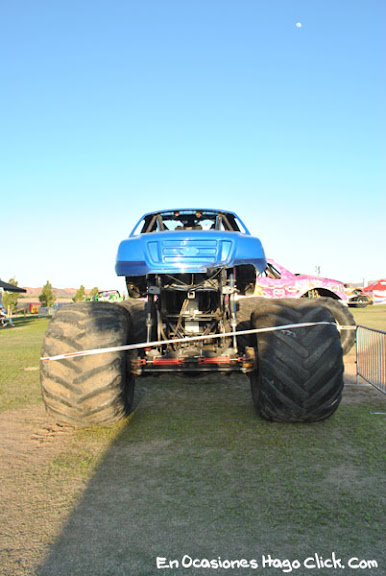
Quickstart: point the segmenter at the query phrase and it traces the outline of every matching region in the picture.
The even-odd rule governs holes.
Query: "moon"
[[[301,28],[302,27],[302,23],[301,22],[297,22],[296,25],[297,28]]]

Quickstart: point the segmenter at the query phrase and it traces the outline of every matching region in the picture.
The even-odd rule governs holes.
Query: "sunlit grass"
[[[370,305],[365,308],[350,308],[350,310],[353,314],[357,324],[366,326],[374,328],[381,330],[386,331],[386,305]]]
[[[0,373],[0,412],[6,410],[23,406],[33,405],[41,402],[39,373],[40,353],[43,336],[48,323],[48,318],[30,318],[14,319],[14,327],[8,327],[0,330],[0,348],[1,352]]]

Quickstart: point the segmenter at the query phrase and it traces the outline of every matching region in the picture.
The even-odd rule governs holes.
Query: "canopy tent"
[[[14,292],[24,293],[28,292],[24,289],[19,287],[0,280],[0,291],[1,289],[8,292]]]
[[[370,292],[372,296],[374,304],[386,304],[386,279],[381,279],[372,283],[363,289],[363,292]]]
[[[3,292],[25,293],[27,292],[27,290],[0,280],[0,310],[2,309],[3,303]]]
[[[382,279],[375,282],[374,282],[367,286],[363,288],[363,291],[372,291],[376,290],[377,291],[382,290],[386,291],[386,279]]]

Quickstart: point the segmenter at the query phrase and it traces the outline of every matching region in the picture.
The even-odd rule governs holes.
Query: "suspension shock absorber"
[[[230,320],[231,324],[232,332],[235,332],[237,328],[236,304],[235,297],[235,291],[236,293],[235,284],[235,277],[234,272],[231,272],[229,276],[229,284],[231,289],[229,297]],[[233,335],[233,348],[237,351],[237,339],[236,335]]]
[[[146,304],[146,320],[147,338],[147,342],[151,342],[152,340],[152,313],[154,305],[154,295],[152,294],[148,294],[148,296]]]

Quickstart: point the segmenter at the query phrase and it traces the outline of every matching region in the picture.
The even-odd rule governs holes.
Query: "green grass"
[[[184,554],[205,558],[260,558],[263,553],[282,558],[304,558],[316,552],[326,557],[334,551],[345,559],[355,556],[383,561],[384,501],[381,489],[386,464],[382,450],[385,417],[374,412],[386,412],[384,396],[371,394],[360,403],[343,403],[331,419],[311,425],[272,424],[258,418],[253,408],[247,379],[243,376],[201,378],[193,380],[164,375],[158,378],[138,379],[135,412],[131,417],[110,428],[97,427],[73,431],[63,449],[36,473],[48,503],[47,510],[40,511],[42,524],[49,523],[49,507],[58,500],[57,518],[63,523],[59,539],[54,543],[39,572],[39,576],[77,574],[97,576],[143,576],[155,574],[155,556],[179,558]],[[14,327],[0,331],[0,343],[3,357],[0,372],[0,411],[41,403],[38,371],[25,369],[38,367],[41,343],[48,319],[17,319]],[[354,310],[358,322],[382,326],[386,313],[386,306]],[[276,575],[284,572],[273,569],[256,571]],[[333,570],[337,576],[357,572]],[[370,570],[375,575],[385,573],[381,570]],[[167,571],[174,576],[179,572]]]
[[[386,331],[386,305],[371,305],[364,308],[350,308],[350,310],[353,314],[357,324],[374,328],[381,330]]]
[[[42,575],[67,576],[68,565],[58,570],[57,562],[62,558],[75,558],[76,574],[102,576],[108,574],[153,575],[156,555],[180,558],[184,553],[203,558],[255,558],[267,553],[283,558],[305,558],[316,551],[325,557],[333,551],[347,559],[356,555],[381,561],[383,556],[384,506],[381,489],[385,467],[382,443],[385,417],[374,415],[382,405],[376,396],[360,404],[343,404],[331,419],[312,425],[271,424],[258,418],[252,407],[247,381],[242,377],[203,379],[194,381],[164,376],[157,379],[142,379],[138,385],[141,400],[131,420],[110,429],[110,437],[100,435],[102,429],[81,430],[77,436],[79,451],[87,452],[90,478],[87,488],[45,566]],[[91,543],[84,543],[83,534],[97,522],[98,530],[92,533],[92,561],[88,555]],[[107,450],[97,459],[95,449],[108,442]],[[80,462],[74,458],[69,464],[79,475]],[[271,574],[283,573],[272,569]],[[372,574],[383,574],[375,569]]]
[[[9,327],[0,330],[1,365],[0,370],[0,412],[14,408],[35,404],[41,402],[39,374],[39,361],[43,335],[48,323],[48,318],[18,318],[14,320],[15,327]]]

